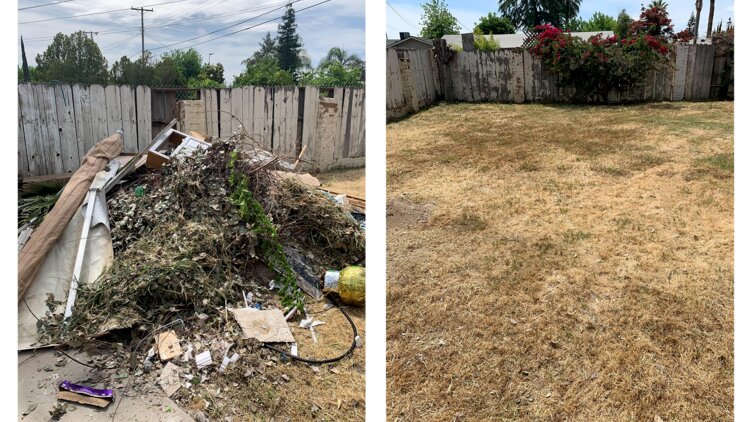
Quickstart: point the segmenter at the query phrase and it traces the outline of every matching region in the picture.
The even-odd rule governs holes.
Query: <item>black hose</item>
[[[351,326],[353,333],[353,338],[352,343],[348,350],[342,354],[336,357],[321,360],[304,358],[292,355],[287,352],[265,343],[264,342],[263,347],[287,356],[294,360],[312,364],[323,364],[336,362],[341,360],[350,355],[357,346],[358,331],[353,321],[347,312],[337,303],[333,301],[333,303],[343,314]]]

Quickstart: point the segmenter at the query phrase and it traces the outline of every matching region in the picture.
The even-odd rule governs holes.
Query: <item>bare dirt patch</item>
[[[488,420],[649,421],[658,416],[666,421],[731,420],[733,416],[733,103],[664,103],[617,107],[477,104],[440,105],[388,126],[388,213],[404,212],[401,202],[419,192],[418,204],[434,204],[434,213],[422,224],[405,224],[389,215],[388,226],[387,355],[389,420]]]

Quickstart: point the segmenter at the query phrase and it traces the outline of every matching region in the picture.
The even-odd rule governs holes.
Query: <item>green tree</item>
[[[687,25],[687,31],[693,36],[697,35],[696,34],[696,30],[695,13],[691,11],[691,14],[688,20]]]
[[[618,15],[616,23],[615,33],[620,39],[628,37],[628,32],[633,21],[631,17],[627,13],[625,9],[623,9]]]
[[[487,16],[481,16],[478,23],[475,24],[475,32],[478,28],[481,34],[511,34],[515,33],[515,28],[512,22],[506,17],[500,17],[491,11]]]
[[[421,18],[421,26],[422,24],[421,36],[430,39],[438,39],[447,34],[459,34],[460,28],[457,19],[450,13],[444,0],[431,0],[427,3],[421,4],[423,11]]]
[[[37,68],[32,66],[28,68],[30,77],[29,81],[32,82],[37,82],[39,81],[36,70],[36,69]],[[18,66],[18,81],[19,83],[24,82],[24,77],[23,70],[22,66]]]
[[[168,57],[172,59],[178,70],[184,78],[186,80],[197,77],[202,67],[202,56],[193,48],[185,50],[179,50],[166,53],[163,57]]]
[[[256,50],[251,57],[247,59],[242,62],[243,65],[247,65],[249,63],[254,63],[258,62],[261,58],[271,57],[275,58],[278,57],[278,51],[277,40],[274,38],[272,38],[270,32],[268,32],[264,38],[259,45],[260,45],[260,49]]]
[[[84,32],[80,31],[69,35],[59,33],[55,36],[52,42],[43,53],[36,56],[38,77],[40,81],[49,82],[55,80],[68,83],[97,84],[106,84],[108,76],[107,63],[98,46],[94,41],[88,38]]]
[[[122,85],[152,85],[154,77],[154,67],[148,63],[148,52],[145,60],[141,58],[135,61],[131,61],[127,56],[123,56],[112,65],[109,77],[110,83]]]
[[[159,62],[154,67],[154,78],[153,82],[154,86],[179,86],[181,87],[186,86],[186,79],[179,69],[175,60],[170,56],[163,56]]]
[[[474,47],[476,51],[495,51],[499,49],[500,45],[498,41],[496,41],[491,31],[487,37],[482,33],[478,27],[475,27],[474,32]]]
[[[668,3],[667,3],[663,0],[652,0],[647,7],[650,8],[658,8],[665,9],[668,7]]]
[[[604,14],[600,12],[595,12],[589,20],[584,22],[581,28],[582,31],[592,32],[601,31],[615,31],[617,26],[617,21],[614,17]]]
[[[355,54],[351,54],[339,47],[333,47],[321,61],[316,69],[312,72],[306,73],[300,80],[301,83],[306,85],[327,86],[348,86],[361,84],[364,78],[365,63],[360,57]]]
[[[297,33],[297,27],[294,9],[290,4],[282,18],[282,22],[278,26],[278,36],[277,40],[278,46],[277,51],[279,67],[296,79],[298,70],[301,65],[300,53],[302,45],[299,35]]]
[[[581,0],[499,0],[498,4],[499,10],[503,15],[507,16],[516,27],[532,27],[543,24],[551,24],[557,27],[565,28],[575,23],[575,19],[580,8]]]
[[[224,67],[220,62],[215,64],[204,64],[200,72],[197,77],[189,79],[187,83],[188,87],[195,88],[219,88],[224,86]]]
[[[261,86],[295,85],[294,76],[289,72],[281,68],[278,59],[273,57],[264,57],[253,63],[247,63],[246,70],[239,75],[235,77],[233,86],[253,85]]]

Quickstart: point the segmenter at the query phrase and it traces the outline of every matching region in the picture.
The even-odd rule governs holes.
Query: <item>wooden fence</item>
[[[446,64],[440,64],[433,56],[432,50],[413,50],[397,51],[390,49],[387,58],[387,118],[396,118],[418,110],[441,98],[449,100],[477,102],[570,102],[573,98],[573,90],[559,87],[557,75],[544,69],[540,59],[521,49],[503,49],[493,52],[456,52]],[[676,46],[674,55],[650,73],[643,84],[631,87],[623,93],[611,92],[608,98],[608,102],[647,101],[695,101],[725,98],[727,91],[732,89],[732,70],[728,57],[717,56],[715,45],[687,45],[681,44]]]
[[[174,95],[166,95],[155,88],[153,102],[151,88],[144,86],[127,86],[18,84],[19,116],[18,155],[19,175],[35,176],[73,172],[80,166],[80,160],[95,143],[120,128],[124,129],[124,152],[135,153],[146,147],[152,139],[152,127],[159,128],[177,111],[180,130],[198,130],[212,137],[226,137],[237,131],[240,123],[268,149],[283,157],[297,157],[302,151],[302,145],[308,145],[303,156],[309,169],[324,170],[340,167],[363,166],[365,153],[365,92],[363,88],[271,87],[243,87],[228,89],[202,89],[197,100],[188,100],[175,104]]]
[[[124,129],[124,152],[136,152],[146,147],[151,140],[150,92],[149,87],[53,84],[18,84],[19,113],[18,144],[19,175],[42,175],[72,172],[80,167],[80,160],[95,143],[118,129]]]

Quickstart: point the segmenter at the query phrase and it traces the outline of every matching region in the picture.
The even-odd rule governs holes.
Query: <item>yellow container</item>
[[[324,284],[324,292],[337,292],[341,298],[342,302],[349,305],[360,306],[365,305],[365,267],[351,266],[345,268],[340,271],[327,271],[325,275]]]

